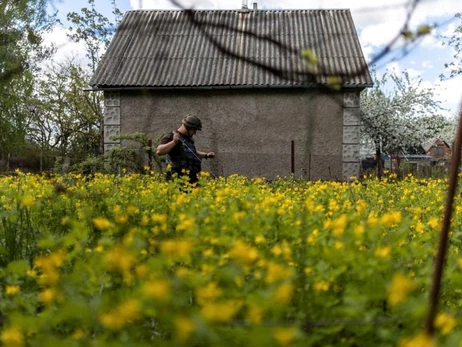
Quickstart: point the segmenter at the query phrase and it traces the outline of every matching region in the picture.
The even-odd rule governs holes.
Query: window
[[[435,147],[434,151],[434,155],[437,156],[444,156],[444,147]]]

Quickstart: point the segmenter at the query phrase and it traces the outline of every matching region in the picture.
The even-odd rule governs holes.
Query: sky
[[[422,87],[434,88],[436,98],[442,102],[443,108],[448,109],[442,113],[449,117],[453,117],[458,113],[462,99],[462,77],[441,80],[440,76],[450,74],[444,65],[454,61],[454,49],[442,43],[444,37],[452,36],[456,27],[462,24],[462,20],[455,18],[455,13],[462,13],[462,0],[420,0],[410,20],[410,29],[415,30],[423,25],[430,25],[434,28],[430,34],[421,39],[415,47],[405,54],[399,49],[402,41],[397,43],[395,52],[379,61],[374,67],[379,76],[387,70],[399,73],[406,69],[411,77],[423,79]],[[259,9],[350,9],[355,24],[366,61],[371,62],[380,50],[389,43],[400,31],[406,21],[410,0],[281,0],[178,0],[185,8],[202,9],[240,9],[245,2],[250,9],[255,1]],[[80,56],[84,48],[67,40],[65,29],[56,27],[47,37],[48,42],[53,42],[59,47],[56,60],[68,56]],[[169,0],[115,0],[117,7],[123,12],[140,9],[179,9]],[[89,6],[86,0],[49,0],[50,13],[55,11],[61,21],[66,22],[66,15],[70,12],[80,12],[81,8]],[[94,0],[97,10],[113,21],[111,0]]]

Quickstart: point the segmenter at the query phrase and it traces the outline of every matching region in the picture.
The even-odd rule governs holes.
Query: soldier
[[[175,131],[173,131],[163,137],[156,151],[159,156],[166,155],[166,161],[169,167],[167,170],[167,180],[171,180],[174,173],[180,175],[188,174],[190,183],[197,183],[197,175],[201,170],[201,160],[215,157],[215,152],[207,152],[197,151],[192,137],[198,131],[202,131],[202,122],[197,116],[186,116],[182,121],[182,125]]]

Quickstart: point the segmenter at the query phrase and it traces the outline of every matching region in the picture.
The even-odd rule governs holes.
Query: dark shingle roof
[[[112,88],[135,87],[141,88],[160,87],[261,87],[312,86],[316,83],[327,84],[329,75],[341,76],[341,82],[346,87],[365,87],[373,84],[364,59],[352,18],[349,10],[216,10],[182,11],[142,10],[127,12],[90,83],[93,88]],[[307,75],[307,64],[300,52],[306,48],[311,49],[318,59],[322,72],[314,78]],[[274,74],[270,69],[283,70],[284,74]],[[227,54],[227,50],[233,52],[244,59]]]

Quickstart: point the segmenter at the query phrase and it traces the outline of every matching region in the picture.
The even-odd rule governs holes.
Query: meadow
[[[462,284],[462,207],[460,194],[456,197],[447,262],[444,273],[434,339],[422,334],[447,187],[447,179],[418,179],[411,176],[398,180],[392,176],[379,180],[372,177],[347,183],[280,179],[270,182],[236,176],[214,179],[202,174],[199,188],[189,187],[180,182],[167,182],[155,175],[38,176],[18,172],[0,178],[0,337],[4,346],[352,346],[458,346],[461,340]]]

